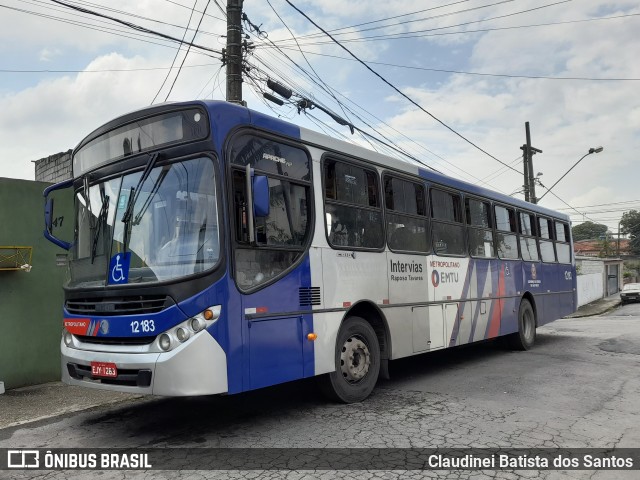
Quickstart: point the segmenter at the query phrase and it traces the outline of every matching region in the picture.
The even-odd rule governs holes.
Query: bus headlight
[[[195,317],[190,320],[190,326],[192,330],[196,333],[202,330],[206,327],[206,322],[203,318],[199,317]]]
[[[208,308],[159,335],[156,340],[155,347],[155,351],[162,351],[167,352],[179,345],[189,341],[189,339],[211,326],[220,318],[221,312],[221,306],[217,305]]]
[[[159,344],[160,348],[166,351],[170,350],[171,346],[171,339],[169,335],[165,333],[164,333],[159,336]]]
[[[181,343],[185,341],[190,337],[190,333],[188,329],[183,327],[179,327],[176,331],[176,336],[177,338]]]
[[[63,335],[63,340],[66,346],[69,347],[72,343],[72,339],[73,341],[72,335],[69,331],[65,329]]]

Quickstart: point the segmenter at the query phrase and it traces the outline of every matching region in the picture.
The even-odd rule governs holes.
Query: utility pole
[[[529,188],[530,184],[529,179],[529,169],[528,164],[529,166],[528,150],[526,144],[521,147],[523,151],[523,165],[524,181],[523,185],[524,191],[525,201],[530,202],[530,195]],[[528,121],[526,125],[528,126]]]
[[[529,122],[525,122],[526,142],[521,148],[523,151],[524,177],[524,186],[525,200],[535,204],[537,203],[537,199],[535,191],[535,178],[533,172],[533,162],[532,158],[535,153],[542,153],[542,150],[536,148],[531,146],[531,139]]]
[[[241,26],[243,0],[227,0],[227,41],[225,54],[223,57],[226,62],[226,101],[244,105],[242,97],[242,24]]]

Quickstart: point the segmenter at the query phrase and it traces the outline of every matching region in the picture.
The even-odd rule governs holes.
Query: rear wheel
[[[529,350],[534,345],[536,336],[536,322],[534,310],[530,302],[526,299],[522,299],[521,302],[518,315],[518,332],[515,333],[508,336],[508,339],[510,347],[517,350]]]
[[[380,368],[380,351],[377,337],[371,325],[362,318],[353,316],[346,319],[343,323],[337,336],[335,358],[336,371],[319,377],[320,387],[324,394],[331,399],[347,403],[354,403],[362,401],[369,396],[376,384]]]

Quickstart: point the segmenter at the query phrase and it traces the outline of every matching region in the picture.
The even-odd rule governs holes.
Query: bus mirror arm
[[[246,166],[246,184],[247,206],[250,208],[247,208],[247,222],[249,237],[249,243],[253,245],[255,242],[254,219],[253,204],[253,187],[252,182],[253,172],[249,163]]]
[[[52,230],[54,202],[53,198],[48,198],[48,196],[52,191],[65,189],[71,187],[74,181],[70,179],[53,185],[46,188],[43,193],[45,200],[45,229],[43,233],[46,239],[66,250],[71,249],[71,243],[59,239],[52,234]]]
[[[268,177],[261,175],[255,175],[254,171],[248,164],[246,167],[246,178],[247,204],[250,208],[247,208],[247,224],[249,236],[249,242],[254,245],[256,241],[255,228],[255,218],[261,218],[269,216],[270,197],[268,181]]]

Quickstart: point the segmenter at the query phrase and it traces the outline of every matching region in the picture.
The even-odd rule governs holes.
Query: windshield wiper
[[[126,252],[128,248],[129,233],[131,226],[131,221],[133,217],[133,210],[138,197],[140,193],[140,188],[149,176],[158,158],[159,154],[155,153],[150,156],[140,179],[137,183],[135,187],[131,187],[129,197],[126,208],[121,220],[124,224],[123,252]]]
[[[93,230],[92,244],[91,255],[91,263],[93,264],[96,255],[99,236],[103,225],[105,223],[108,210],[109,200],[109,195],[104,195],[103,200],[100,211],[97,218],[97,224]]]

